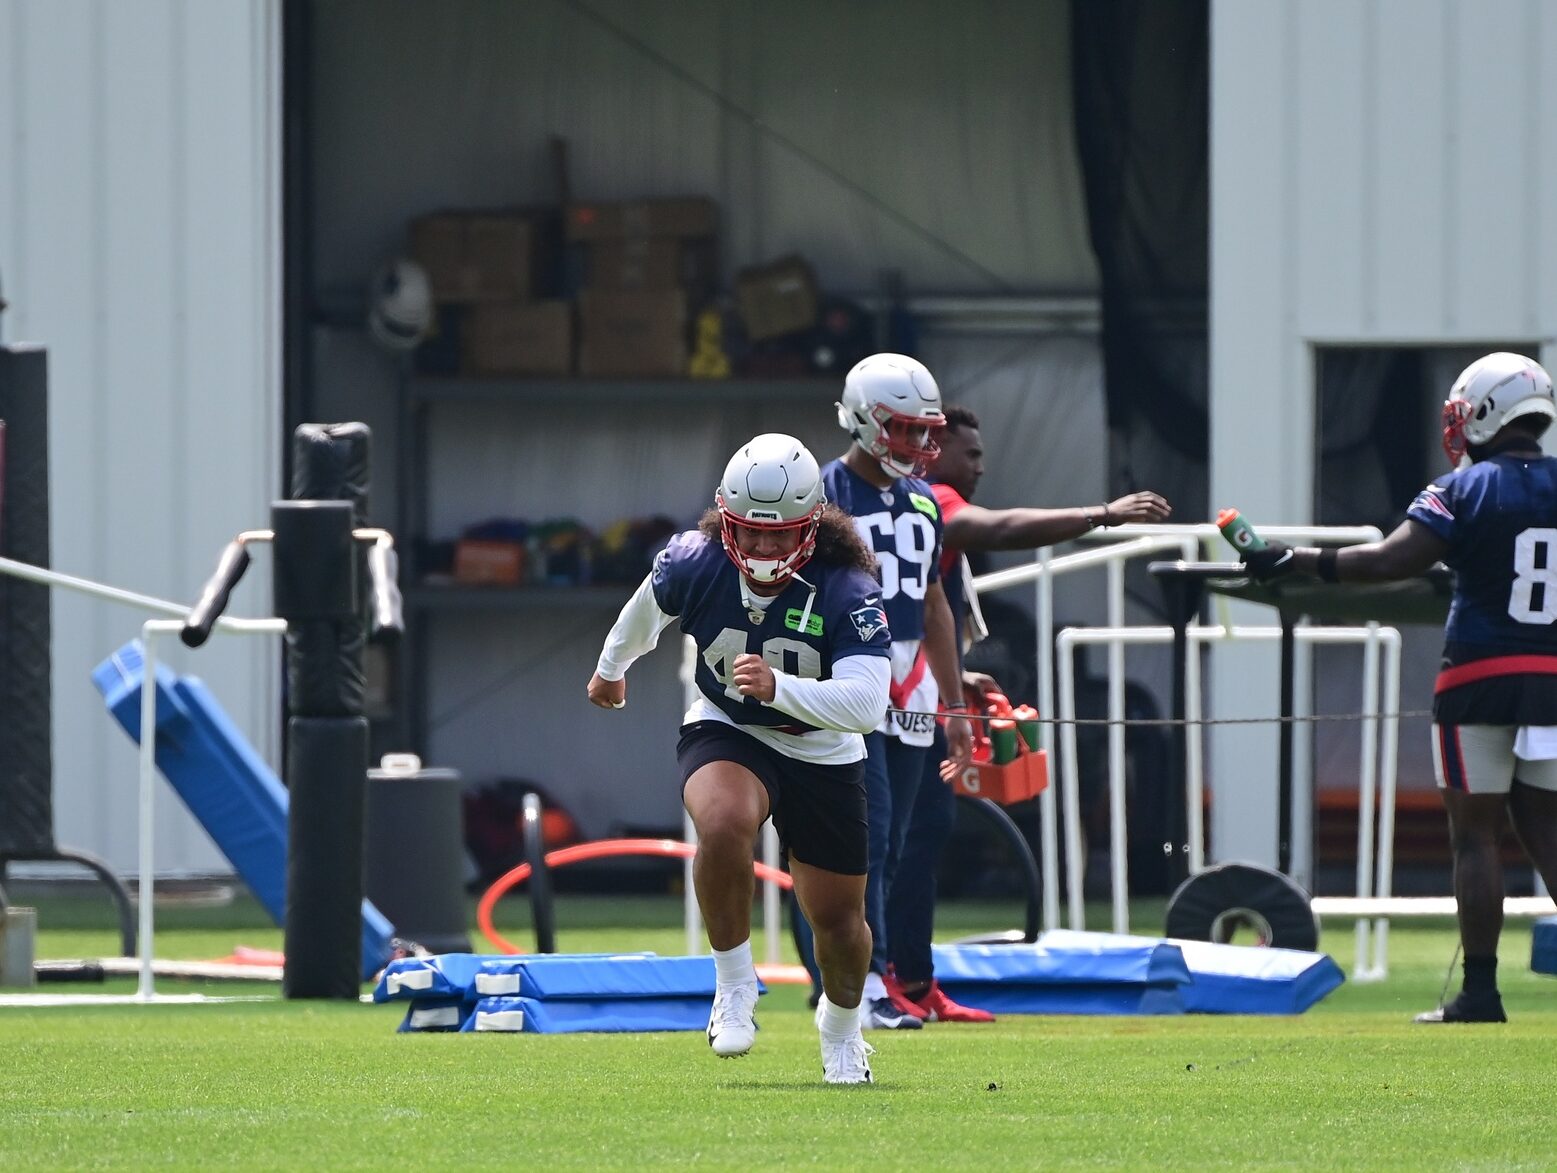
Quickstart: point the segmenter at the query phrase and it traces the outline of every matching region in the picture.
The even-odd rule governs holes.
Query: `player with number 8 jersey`
[[[1444,450],[1455,469],[1426,486],[1411,502],[1404,522],[1382,541],[1339,549],[1296,548],[1275,541],[1241,558],[1262,581],[1289,573],[1307,573],[1329,582],[1379,582],[1419,575],[1440,559],[1456,573],[1441,665],[1434,684],[1432,743],[1435,773],[1449,818],[1454,864],[1453,879],[1464,959],[1464,984],[1455,999],[1416,1018],[1423,1023],[1506,1021],[1496,979],[1496,950],[1503,918],[1503,878],[1500,850],[1505,821],[1510,821],[1549,889],[1557,890],[1557,460],[1543,454],[1540,439],[1557,414],[1552,381],[1542,366],[1522,355],[1500,352],[1479,359],[1460,373],[1441,412]]]

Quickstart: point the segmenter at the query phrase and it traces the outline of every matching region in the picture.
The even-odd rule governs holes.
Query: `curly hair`
[[[829,504],[824,507],[818,531],[815,557],[828,564],[853,568],[866,572],[879,581],[879,568],[875,556],[864,543],[850,517],[835,505]],[[722,542],[721,520],[717,508],[708,508],[698,521],[698,531],[711,542]]]

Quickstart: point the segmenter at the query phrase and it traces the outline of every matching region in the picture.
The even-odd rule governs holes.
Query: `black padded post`
[[[273,505],[276,614],[287,620],[287,780],[290,792],[288,874],[283,991],[287,998],[356,998],[361,984],[361,907],[363,896],[363,827],[368,751],[363,654],[366,638],[363,556],[351,532],[365,520],[369,430],[362,424],[301,426],[293,437],[292,500]]]
[[[4,859],[50,856],[55,849],[52,810],[51,631],[50,590],[44,585],[0,574],[0,748],[0,875],[3,879]],[[4,421],[3,451],[0,455],[0,556],[46,568],[50,560],[50,537],[46,352],[41,349],[0,349],[0,421]]]

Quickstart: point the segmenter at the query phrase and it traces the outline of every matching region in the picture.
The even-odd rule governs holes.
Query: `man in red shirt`
[[[1099,526],[1163,522],[1172,511],[1167,501],[1154,491],[1138,491],[1103,505],[1051,509],[1027,508],[987,509],[970,503],[984,470],[979,418],[965,406],[946,407],[940,455],[927,475],[943,517],[944,537],[940,573],[953,614],[962,624],[969,604],[969,586],[963,572],[963,552],[1037,548],[1075,538]],[[947,997],[934,980],[931,950],[937,860],[955,822],[955,795],[937,768],[945,756],[944,749],[932,749],[926,760],[931,763],[918,790],[896,876],[888,897],[888,938],[893,972],[886,986],[896,1006],[929,1021],[992,1022],[989,1012],[960,1006]],[[966,684],[980,693],[996,689],[996,681],[982,674],[963,673]]]

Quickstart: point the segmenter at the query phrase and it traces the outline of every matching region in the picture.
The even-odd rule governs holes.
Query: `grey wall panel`
[[[262,522],[278,479],[279,381],[277,192],[278,6],[266,0],[217,4],[0,1],[0,56],[8,99],[0,104],[0,253],[10,308],[3,325],[7,339],[36,341],[50,348],[53,555],[56,569],[166,598],[191,599],[231,535]],[[135,759],[130,744],[108,718],[87,674],[100,659],[138,633],[143,614],[57,591],[54,610],[56,829],[61,842],[95,851],[126,871],[135,865]],[[178,664],[202,676],[262,753],[274,751],[277,692],[274,646],[220,640]],[[226,863],[166,788],[160,794],[158,870],[226,870]],[[235,599],[235,613],[264,614],[267,607],[263,568]]]
[[[1313,347],[1324,343],[1476,345],[1523,338],[1549,345],[1557,333],[1557,302],[1550,281],[1557,216],[1548,194],[1556,177],[1557,133],[1543,91],[1544,64],[1557,52],[1557,22],[1548,6],[1528,0],[1326,3],[1291,0],[1214,0],[1212,11],[1212,493],[1215,504],[1237,504],[1255,521],[1299,523],[1313,516]],[[1213,739],[1213,771],[1242,781],[1219,789],[1213,807],[1213,850],[1270,861],[1274,858],[1273,787],[1243,785],[1247,763],[1274,763],[1274,732],[1219,731]],[[1274,653],[1219,653],[1212,679],[1220,715],[1269,716],[1276,708]],[[1402,785],[1426,785],[1420,745],[1402,745]],[[1424,402],[1422,427],[1430,425],[1437,402]],[[1248,621],[1269,621],[1269,614],[1250,609]]]
[[[556,199],[546,149],[551,134],[570,140],[573,188],[580,198],[613,199],[698,193],[721,199],[728,261],[740,265],[799,248],[815,261],[825,286],[840,290],[873,289],[882,266],[900,267],[914,288],[940,291],[1085,290],[1096,287],[1072,142],[1067,5],[1054,0],[1016,6],[987,0],[953,9],[932,0],[840,6],[815,0],[780,6],[710,0],[507,4],[494,0],[463,0],[437,5],[340,0],[314,9],[316,266],[320,286],[359,286],[379,260],[400,246],[404,221],[431,208],[548,202]]]

